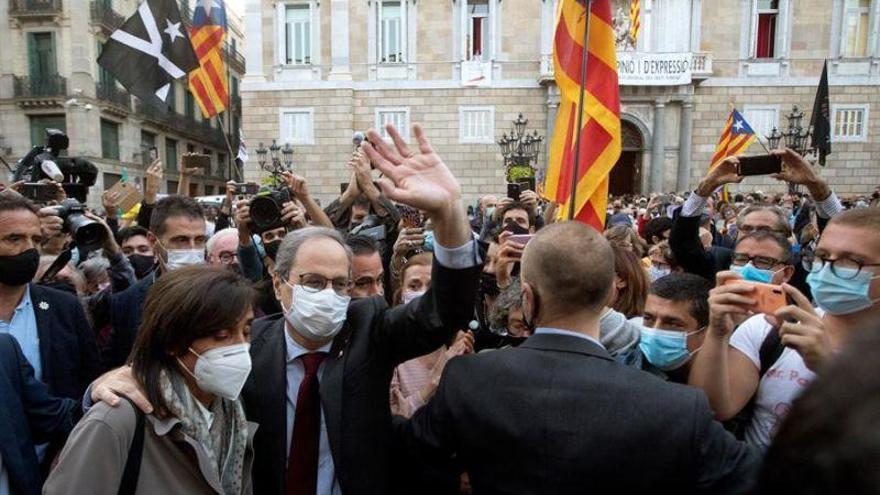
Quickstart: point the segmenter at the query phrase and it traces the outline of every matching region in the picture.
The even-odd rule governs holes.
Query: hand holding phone
[[[235,183],[235,195],[255,195],[259,193],[259,185],[255,183]]]
[[[740,176],[751,176],[776,174],[782,172],[782,160],[781,156],[773,155],[759,155],[757,156],[744,156],[738,158],[737,174]]]
[[[521,185],[518,183],[507,183],[507,197],[515,201],[519,201],[521,193]]]
[[[760,313],[772,315],[779,309],[788,305],[786,294],[781,286],[756,282],[747,281],[737,278],[725,280],[724,285],[735,284],[745,284],[753,287],[753,290],[746,296],[755,300],[756,304],[745,309],[756,313]]]

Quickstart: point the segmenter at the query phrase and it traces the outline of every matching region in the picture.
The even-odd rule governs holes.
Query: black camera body
[[[14,177],[14,182],[23,181],[30,183],[37,183],[44,180],[52,180],[61,183],[67,195],[85,203],[89,187],[95,184],[97,178],[98,170],[96,166],[87,160],[76,157],[59,157],[60,152],[69,147],[69,138],[64,132],[57,129],[46,129],[46,146],[36,146],[18,162]]]
[[[249,203],[249,210],[251,222],[251,231],[257,234],[284,226],[281,213],[284,203],[292,201],[292,196],[289,190],[285,185],[280,188],[265,190],[255,195]]]
[[[57,210],[57,215],[63,219],[63,230],[71,234],[77,247],[83,250],[93,250],[99,248],[106,240],[107,236],[107,232],[103,225],[85,216],[87,210],[86,206],[75,199],[69,198],[60,203]]]

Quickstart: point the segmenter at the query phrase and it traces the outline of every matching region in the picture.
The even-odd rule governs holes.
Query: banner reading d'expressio
[[[692,82],[692,63],[693,57],[691,53],[646,53],[617,51],[619,85],[686,85]]]

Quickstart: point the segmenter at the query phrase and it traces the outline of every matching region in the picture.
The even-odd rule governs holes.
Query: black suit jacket
[[[432,287],[422,298],[407,305],[390,308],[381,296],[355,301],[350,306],[344,328],[334,340],[330,354],[326,359],[320,387],[321,400],[337,478],[345,495],[369,494],[385,495],[391,492],[392,456],[393,435],[389,402],[389,390],[393,370],[399,363],[431,352],[450,340],[456,331],[468,327],[481,267],[459,270],[447,269],[435,263],[433,268]],[[243,390],[243,398],[248,419],[260,424],[254,440],[255,456],[253,478],[255,494],[285,494],[287,443],[286,409],[287,405],[285,321],[280,314],[254,321],[251,342],[252,372]]]
[[[78,400],[82,397],[87,387],[101,373],[102,368],[94,333],[86,317],[83,307],[75,296],[65,292],[32,283],[30,289],[31,302],[36,319],[40,350],[42,373],[42,381],[48,385],[51,394]]]
[[[0,334],[0,453],[3,465],[9,477],[12,494],[36,495],[40,493],[42,482],[34,445],[55,440],[63,441],[72,429],[82,410],[74,400],[57,398],[50,395],[47,386],[35,379],[33,369],[24,356],[16,340],[8,334]]]
[[[133,347],[142,318],[144,305],[148,290],[152,287],[158,274],[154,269],[154,272],[146,276],[135,284],[121,292],[113,294],[110,301],[110,316],[112,329],[110,339],[103,360],[108,369],[125,365]]]
[[[749,492],[758,463],[758,454],[738,441],[714,420],[705,395],[697,389],[665,382],[651,375],[616,363],[601,346],[575,336],[536,334],[519,347],[457,358],[448,362],[435,397],[408,422],[400,424],[399,431],[412,447],[456,452],[469,476],[475,494],[689,493],[733,494]]]

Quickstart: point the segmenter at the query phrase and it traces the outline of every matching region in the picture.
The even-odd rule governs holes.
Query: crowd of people
[[[729,194],[726,187],[742,182],[734,156],[711,169],[692,192],[610,198],[604,232],[557,218],[555,206],[528,189],[515,198],[487,195],[466,207],[458,182],[417,124],[409,144],[389,124],[387,142],[373,129],[350,157],[351,179],[340,197],[322,209],[303,177],[286,171],[256,196],[279,198],[274,222],[265,223],[265,208],[230,181],[220,208],[206,207],[182,193],[159,197],[164,165],[158,159],[147,169],[140,208],[131,218],[121,216],[111,194],[103,194],[103,210],[85,214],[103,230],[100,242],[82,242],[55,202],[35,203],[19,194],[19,183],[0,188],[0,417],[0,494],[125,493],[311,494],[622,493],[880,493],[880,444],[870,432],[880,414],[874,360],[880,349],[880,244],[880,186],[873,195],[840,199],[808,161],[790,150],[777,150],[784,168],[773,178],[790,186],[787,194]]]

